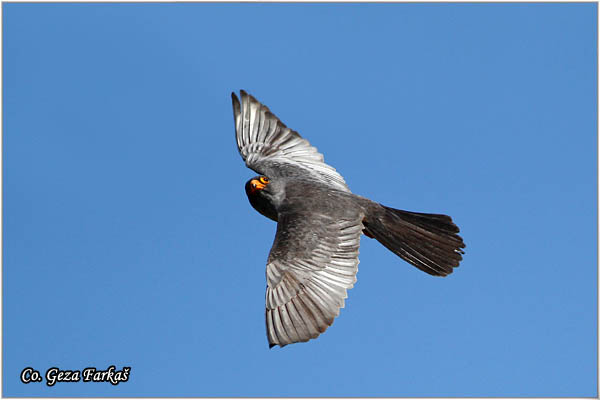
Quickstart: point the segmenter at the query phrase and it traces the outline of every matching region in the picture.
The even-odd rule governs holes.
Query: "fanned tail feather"
[[[445,276],[452,273],[453,269],[459,266],[465,246],[462,238],[458,235],[459,229],[448,215],[409,212],[380,205],[375,212],[367,216],[363,222],[365,229],[364,233],[368,236],[376,239],[387,248],[414,266],[429,274],[437,276]]]

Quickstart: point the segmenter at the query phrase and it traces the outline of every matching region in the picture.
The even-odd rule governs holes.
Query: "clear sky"
[[[367,5],[213,4],[3,4],[4,139],[3,396],[596,396],[597,278],[597,50],[597,4],[371,4]],[[434,278],[407,264],[373,240],[362,238],[358,281],[333,326],[316,341],[269,350],[264,327],[265,263],[277,225],[250,208],[243,184],[256,173],[246,169],[236,149],[230,92],[246,89],[313,144],[344,177],[354,192],[399,209],[450,214],[460,227],[467,246],[463,264],[448,278]],[[114,386],[108,383],[20,383],[20,373],[28,365],[43,373],[52,366],[73,370],[131,366],[130,381]]]

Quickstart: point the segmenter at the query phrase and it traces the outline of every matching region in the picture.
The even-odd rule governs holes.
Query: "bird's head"
[[[251,179],[246,183],[245,188],[246,192],[249,197],[252,196],[257,195],[264,190],[265,190],[270,183],[271,182],[269,178],[265,176],[258,176]]]
[[[273,183],[267,176],[257,176],[248,181],[245,186],[245,190],[251,205],[260,213],[269,218],[277,222],[277,212],[274,203],[276,193],[275,192]]]

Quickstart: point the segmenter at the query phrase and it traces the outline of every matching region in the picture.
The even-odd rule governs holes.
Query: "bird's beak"
[[[267,186],[256,179],[252,179],[250,183],[250,190],[251,194],[255,193],[256,191],[264,189]]]

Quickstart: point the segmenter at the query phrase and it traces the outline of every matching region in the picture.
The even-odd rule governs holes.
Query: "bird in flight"
[[[250,203],[259,213],[277,222],[276,236],[268,257],[266,269],[266,326],[269,346],[283,346],[316,338],[330,326],[343,308],[348,289],[352,288],[356,280],[360,239],[361,233],[378,241],[391,251],[420,270],[435,276],[446,276],[459,266],[465,245],[458,233],[459,229],[447,215],[410,212],[391,208],[352,193],[342,177],[307,140],[281,122],[270,110],[245,91],[241,91],[241,103],[234,92],[232,98],[237,147],[247,167],[260,174],[247,182],[244,187]]]

